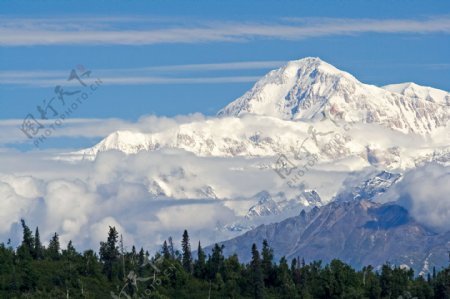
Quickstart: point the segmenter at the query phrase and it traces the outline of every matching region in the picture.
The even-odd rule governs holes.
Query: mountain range
[[[343,120],[347,122],[372,123],[378,123],[393,129],[407,133],[411,132],[423,134],[445,125],[448,119],[448,106],[450,102],[450,93],[426,87],[410,84],[391,85],[381,88],[371,85],[363,84],[349,73],[339,70],[318,58],[306,58],[290,62],[282,68],[269,72],[265,77],[258,81],[252,89],[220,111],[218,116],[240,116],[248,113],[253,114],[273,116],[285,120],[308,120],[321,119],[332,116],[337,120]]]
[[[328,260],[335,256],[357,267],[369,263],[378,266],[387,261],[406,265],[424,273],[429,270],[428,265],[440,265],[447,255],[443,254],[449,247],[449,234],[435,232],[413,219],[404,208],[395,204],[383,205],[375,202],[400,181],[406,172],[428,163],[450,166],[450,132],[448,128],[450,100],[450,92],[411,83],[394,84],[380,87],[360,82],[353,76],[317,58],[306,58],[290,62],[260,79],[249,91],[219,111],[216,116],[192,120],[163,130],[153,131],[116,131],[92,147],[58,157],[73,162],[81,160],[94,160],[104,152],[119,151],[127,155],[149,152],[173,155],[188,154],[207,164],[209,172],[225,167],[228,177],[220,173],[218,181],[201,171],[200,167],[185,162],[171,169],[157,169],[148,174],[145,181],[149,196],[154,198],[205,199],[224,202],[225,206],[234,211],[236,217],[228,223],[219,223],[215,229],[217,239],[233,238],[224,243],[227,255],[236,252],[246,261],[252,243],[268,239],[279,256]],[[248,184],[231,184],[235,175]],[[233,161],[225,166],[225,161]]]
[[[255,84],[253,88],[218,112],[220,119],[214,118],[182,124],[175,128],[154,133],[147,133],[128,131],[118,131],[111,134],[95,146],[72,154],[76,156],[91,159],[100,152],[114,149],[130,154],[145,150],[150,151],[166,148],[178,148],[189,151],[201,156],[270,156],[296,145],[304,139],[289,136],[288,132],[301,137],[307,136],[309,125],[329,120],[333,123],[342,122],[354,124],[378,124],[388,129],[404,133],[414,133],[420,136],[430,136],[446,126],[449,119],[450,93],[440,90],[411,83],[397,84],[379,87],[362,83],[349,73],[339,70],[318,58],[306,58],[295,61],[291,61],[279,69],[270,72]],[[248,115],[262,117],[244,118]]]
[[[307,261],[320,260],[327,262],[337,258],[358,268],[370,264],[376,268],[388,261],[392,264],[406,266],[414,269],[416,273],[427,273],[433,265],[438,267],[447,265],[450,246],[450,232],[442,233],[437,233],[420,224],[411,217],[406,209],[394,203],[382,204],[364,200],[357,200],[346,202],[333,202],[320,208],[316,207],[307,212],[303,210],[296,216],[277,223],[262,225],[236,238],[220,243],[224,248],[224,255],[237,254],[241,260],[248,262],[251,258],[251,248],[253,243],[261,245],[266,239],[275,252],[275,261],[284,256],[289,260],[293,258],[303,258]]]
[[[76,161],[81,159],[94,160],[100,153],[115,150],[131,155],[146,151],[157,152],[168,150],[181,150],[201,158],[213,157],[230,159],[240,157],[245,158],[250,170],[272,171],[277,184],[275,191],[262,187],[252,194],[267,191],[273,195],[281,192],[287,195],[286,200],[294,199],[301,192],[294,193],[293,189],[303,189],[303,181],[294,176],[284,176],[286,162],[298,168],[312,162],[314,171],[325,171],[358,172],[370,168],[381,171],[400,173],[428,162],[436,162],[448,166],[450,161],[450,134],[446,126],[448,122],[450,93],[409,83],[378,87],[361,83],[353,76],[317,58],[307,58],[289,62],[279,69],[272,71],[256,83],[251,90],[218,112],[218,117],[210,117],[183,123],[167,129],[149,133],[137,131],[119,131],[112,133],[93,147],[58,157],[65,160]],[[194,187],[178,185],[189,175],[198,176],[192,169],[180,166],[168,175],[162,173],[149,177],[148,189],[152,196],[163,196],[179,198],[230,198],[230,193],[217,183],[210,182],[205,178],[205,183]],[[310,189],[317,191],[324,203],[329,202],[340,190],[339,181],[330,192],[308,179]],[[180,173],[181,177],[177,175],[172,178],[172,173]],[[314,172],[308,170],[305,178]],[[240,189],[232,194],[240,194]],[[280,174],[283,181],[276,177]]]

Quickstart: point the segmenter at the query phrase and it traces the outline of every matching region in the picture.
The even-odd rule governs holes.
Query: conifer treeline
[[[274,254],[268,243],[264,241],[260,252],[256,243],[251,247],[252,259],[248,264],[241,263],[236,255],[224,257],[223,246],[215,245],[210,253],[206,253],[199,242],[195,258],[192,253],[188,232],[184,231],[180,248],[181,252],[177,250],[171,237],[163,243],[161,251],[152,256],[142,248],[139,251],[133,246],[130,252],[124,249],[122,238],[114,227],[110,227],[106,241],[100,243],[98,254],[93,250],[78,252],[70,241],[65,249],[61,249],[58,234],[54,234],[47,247],[42,246],[38,228],[33,233],[23,220],[23,242],[15,249],[8,244],[0,243],[0,298],[181,298],[360,298],[437,298],[441,299],[450,298],[450,267],[433,272],[426,277],[415,276],[412,270],[403,269],[386,264],[377,271],[369,265],[358,271],[338,260],[333,260],[330,264],[324,265],[319,261],[306,264],[304,260],[299,258],[289,261],[284,257],[279,261],[274,261]]]

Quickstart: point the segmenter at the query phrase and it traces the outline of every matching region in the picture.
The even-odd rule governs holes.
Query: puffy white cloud
[[[446,231],[450,230],[450,167],[446,167],[438,164],[429,164],[412,170],[406,173],[401,181],[384,196],[380,200],[385,202],[390,201],[396,201],[409,210],[411,215],[419,222],[426,225],[431,228],[440,231]]]
[[[89,236],[90,246],[95,249],[102,240],[103,242],[109,231],[109,227],[115,227],[116,229],[123,238],[124,243],[134,244],[134,240],[132,237],[114,217],[105,217],[99,221],[90,225],[89,231]]]
[[[20,218],[24,218],[31,227],[39,226],[43,241],[48,240],[54,232],[60,233],[63,244],[72,239],[76,247],[82,249],[88,247],[98,249],[99,242],[106,239],[108,226],[115,226],[123,236],[126,246],[133,244],[155,251],[165,239],[172,235],[177,244],[184,228],[189,230],[193,246],[199,239],[205,245],[231,237],[230,232],[217,229],[222,225],[232,223],[253,204],[248,198],[265,189],[271,193],[286,192],[286,198],[294,198],[301,191],[290,187],[271,169],[260,166],[274,163],[275,157],[256,158],[240,157],[200,157],[190,152],[173,149],[163,149],[151,152],[142,151],[134,155],[126,155],[122,152],[112,151],[100,153],[94,161],[82,161],[71,163],[52,159],[62,153],[51,151],[22,153],[14,151],[0,151],[0,243],[11,237],[14,243],[20,242]],[[448,169],[440,166],[428,166],[406,175],[403,181],[390,194],[391,201],[401,198],[401,203],[410,208],[413,217],[434,227],[448,227],[450,216]],[[334,163],[314,166],[302,179],[306,181],[309,188],[317,189],[324,202],[336,193],[349,173],[349,169]],[[141,126],[157,131],[159,125],[165,128],[196,118],[204,118],[201,114],[185,118],[169,119],[150,117],[140,120]],[[398,143],[408,142],[397,138]]]
[[[122,235],[127,248],[134,244],[154,251],[171,235],[177,243],[184,229],[189,230],[193,244],[200,239],[204,245],[226,238],[228,235],[218,233],[216,226],[232,222],[236,218],[234,209],[226,206],[229,201],[223,199],[244,190],[252,195],[266,186],[254,186],[249,189],[237,166],[254,163],[241,158],[228,160],[221,158],[200,158],[191,153],[178,150],[167,151],[145,152],[128,156],[123,153],[115,151],[101,153],[95,161],[85,161],[74,164],[52,160],[53,153],[29,153],[7,152],[0,153],[0,162],[15,161],[2,164],[0,176],[0,242],[6,241],[10,237],[16,245],[21,239],[20,219],[24,218],[30,227],[39,226],[42,240],[45,244],[55,231],[60,235],[63,246],[71,239],[77,248],[83,249],[88,247],[98,249],[99,242],[106,239],[109,226],[115,226]],[[247,181],[254,180],[258,177],[267,177],[264,182],[275,176],[271,170],[264,171],[254,170]],[[165,183],[168,196],[153,197],[154,182]],[[208,191],[216,192],[222,199],[206,199]],[[15,175],[5,174],[14,172]]]
[[[20,220],[21,215],[26,214],[33,209],[34,203],[32,199],[25,198],[17,194],[12,186],[4,182],[0,182],[1,205],[0,212],[0,235],[4,237],[4,234],[9,232],[14,221]]]

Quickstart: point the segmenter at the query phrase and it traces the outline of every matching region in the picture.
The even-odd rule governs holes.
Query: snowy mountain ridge
[[[219,118],[209,118],[182,124],[177,127],[153,133],[122,131],[114,132],[93,147],[68,155],[68,159],[94,159],[98,153],[110,150],[118,150],[127,154],[171,148],[186,150],[200,156],[233,157],[237,156],[254,157],[275,156],[281,153],[295,155],[301,145],[307,140],[308,150],[317,154],[324,160],[334,160],[345,157],[358,156],[371,163],[380,159],[371,156],[380,156],[387,152],[388,165],[392,165],[402,153],[396,150],[398,141],[403,135],[435,141],[441,146],[432,145],[429,150],[421,150],[406,160],[408,165],[402,165],[401,168],[412,167],[424,157],[448,156],[448,147],[450,136],[445,127],[448,122],[450,97],[448,92],[411,83],[398,84],[379,87],[364,84],[348,73],[341,71],[317,58],[307,58],[290,62],[282,68],[270,72],[255,84],[253,88],[240,98],[231,103],[219,112]],[[360,134],[350,131],[346,133],[347,139],[333,140],[331,132],[343,133],[342,128],[338,123],[351,124],[356,131],[381,130],[380,126],[386,128],[383,134],[393,135],[389,144],[371,141],[366,134]],[[317,134],[311,137],[311,125]]]
[[[382,88],[362,83],[349,73],[340,70],[318,58],[305,58],[295,61],[291,61],[279,69],[270,72],[255,84],[251,90],[218,112],[218,116],[240,116],[247,114],[268,115],[287,120],[319,120],[333,114],[335,118],[350,122],[377,123],[405,133],[425,134],[446,125],[448,120],[448,104],[450,100],[450,93],[417,85],[393,85]]]
[[[308,210],[315,206],[321,207],[333,201],[340,202],[374,199],[399,182],[406,171],[431,161],[450,166],[450,132],[448,125],[450,93],[429,87],[406,83],[378,87],[361,83],[351,74],[341,71],[317,58],[307,58],[290,62],[282,68],[272,71],[256,83],[250,91],[221,110],[216,117],[199,118],[149,133],[138,131],[115,131],[93,147],[58,157],[73,162],[84,159],[97,161],[108,155],[116,155],[122,159],[137,156],[151,157],[151,166],[145,168],[145,190],[151,198],[192,199],[218,201],[235,214],[225,221],[218,221],[216,227],[218,240],[234,236],[262,224],[277,222],[296,215],[303,209]],[[345,184],[348,177],[358,177],[352,184]],[[368,169],[377,175],[364,176]],[[293,169],[287,170],[285,164]]]

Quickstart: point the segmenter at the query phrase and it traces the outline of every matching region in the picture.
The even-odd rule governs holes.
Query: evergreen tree
[[[62,256],[66,259],[72,261],[74,261],[79,254],[78,253],[73,245],[73,242],[70,240],[67,245],[66,249],[62,251]]]
[[[166,239],[163,243],[161,251],[162,254],[165,259],[170,259],[171,257],[171,256],[170,252]]]
[[[43,250],[44,248],[41,242],[40,237],[39,231],[38,227],[36,227],[34,239],[34,248],[33,252],[34,254],[33,258],[39,260],[43,258]]]
[[[251,278],[251,282],[252,294],[253,298],[258,299],[264,298],[264,283],[261,262],[260,255],[258,250],[257,249],[256,244],[252,244],[252,259],[250,264]]]
[[[414,277],[412,270],[407,270],[389,265],[384,265],[379,273],[369,266],[357,271],[339,260],[333,260],[330,264],[323,266],[319,260],[299,267],[300,257],[294,259],[289,268],[287,260],[283,258],[277,263],[272,263],[272,284],[265,284],[263,274],[264,256],[271,260],[273,253],[265,243],[260,255],[255,243],[252,247],[252,261],[245,265],[240,263],[237,254],[224,258],[223,253],[223,246],[215,245],[210,256],[206,259],[205,253],[199,241],[194,275],[183,268],[183,255],[178,259],[161,260],[160,252],[151,257],[142,247],[138,254],[134,246],[130,253],[119,254],[118,235],[114,228],[110,228],[107,241],[100,244],[101,255],[100,259],[93,250],[84,251],[83,255],[77,252],[70,241],[60,255],[59,235],[54,235],[45,254],[45,260],[34,260],[30,252],[30,244],[34,244],[33,252],[36,253],[36,244],[40,243],[38,230],[33,236],[23,222],[24,238],[16,250],[9,244],[0,243],[0,298],[107,298],[234,298],[320,298],[345,298],[390,299],[400,298],[450,299],[450,268],[435,270],[434,279],[431,274],[428,280],[421,277]],[[118,280],[121,263],[120,256],[124,260],[126,269],[135,271],[127,275],[124,281]],[[153,260],[153,265],[146,263],[147,259]]]
[[[93,276],[99,274],[100,271],[98,263],[98,258],[96,254],[93,250],[89,249],[91,250],[87,250],[83,253],[82,260],[81,273],[82,273],[86,276]]]
[[[434,281],[434,290],[435,298],[450,299],[450,265],[447,269],[443,269],[440,273],[435,273],[436,278]]]
[[[116,273],[115,269],[117,266],[119,256],[118,239],[118,233],[115,227],[110,226],[109,229],[108,237],[106,242],[100,242],[100,259],[103,263],[104,267],[103,266],[103,271],[107,276],[107,278],[111,281],[116,277]]]
[[[22,242],[17,251],[17,255],[18,259],[17,264],[19,272],[19,280],[18,286],[21,291],[32,291],[35,289],[37,282],[37,275],[35,270],[33,267],[32,259],[34,255],[34,239],[31,231],[22,218],[21,222],[23,230],[23,238]],[[15,269],[12,270],[15,272]]]
[[[35,241],[32,232],[23,219],[21,219],[21,222],[23,230],[23,237],[21,245],[19,249],[19,257],[23,258],[27,258],[28,256],[33,257],[34,255]]]
[[[381,294],[381,289],[380,282],[378,277],[373,271],[373,267],[369,265],[369,266],[363,268],[362,271],[362,279],[365,297],[369,298],[370,299],[375,299],[380,298]]]
[[[197,255],[197,260],[195,261],[194,268],[194,275],[198,278],[204,278],[205,274],[206,266],[206,256],[204,251],[201,245],[200,240],[198,244]]]
[[[172,237],[170,236],[168,239],[168,250],[171,258],[174,259],[175,259],[175,251]]]
[[[263,240],[263,246],[261,254],[262,256],[262,268],[264,281],[266,286],[271,285],[273,285],[274,281],[273,280],[273,251],[269,246],[267,240]]]
[[[59,237],[57,233],[55,231],[55,233],[50,241],[46,252],[48,257],[53,260],[58,260],[60,256],[60,246]]]
[[[296,295],[294,294],[296,293],[295,289],[295,285],[292,279],[287,262],[286,258],[282,257],[278,266],[278,270],[276,274],[277,278],[277,285],[279,288],[280,297],[283,298],[291,298]]]
[[[216,243],[213,248],[211,257],[208,259],[208,263],[209,276],[211,279],[215,278],[217,272],[218,273],[219,273],[223,271],[224,257],[222,252],[224,247],[223,245],[220,246]]]
[[[143,275],[145,267],[146,259],[145,252],[144,254],[144,250],[141,246],[141,248],[138,255],[138,273],[141,277]]]
[[[77,259],[78,254],[76,250],[73,245],[72,241],[70,240],[67,245],[66,249],[62,251],[62,258],[64,263],[65,275],[64,280],[69,283],[72,284],[78,279],[77,270],[77,262],[76,257]]]
[[[295,257],[293,260],[292,258],[291,265],[291,272],[295,272],[293,271],[297,270],[298,267],[297,260]]]
[[[224,264],[224,268],[223,275],[225,283],[226,291],[226,295],[232,298],[240,297],[238,295],[240,290],[239,283],[240,278],[242,274],[242,269],[237,255],[233,253],[229,258],[225,259]]]
[[[182,244],[182,265],[186,272],[191,273],[192,273],[192,256],[191,252],[189,236],[187,230],[185,230],[182,237],[182,241],[181,246]]]
[[[134,271],[136,271],[139,266],[138,263],[138,257],[135,246],[133,244],[131,252],[129,255],[129,260],[130,268]]]

